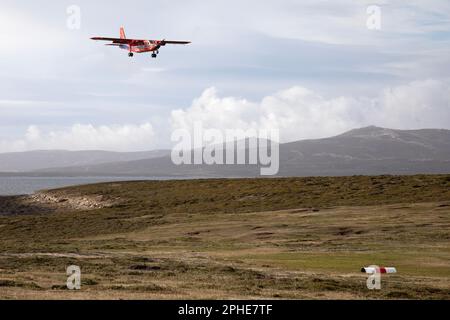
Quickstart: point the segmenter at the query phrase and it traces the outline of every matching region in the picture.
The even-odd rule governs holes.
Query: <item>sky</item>
[[[0,0],[0,153],[41,149],[138,151],[172,147],[171,134],[176,129],[191,129],[195,122],[202,121],[203,127],[222,130],[235,129],[279,129],[281,142],[332,136],[354,128],[371,125],[399,129],[440,128],[450,129],[450,2],[446,0],[413,1],[387,0],[372,1],[356,0],[321,1],[317,0],[239,0],[177,0],[131,1],[123,2],[72,0],[50,1]],[[152,59],[149,54],[137,54],[130,59],[125,51],[89,39],[94,36],[118,37],[121,25],[129,38],[150,39],[191,40],[190,46],[163,46],[157,59]],[[76,17],[70,9],[73,5],[80,10],[79,28],[73,28]]]

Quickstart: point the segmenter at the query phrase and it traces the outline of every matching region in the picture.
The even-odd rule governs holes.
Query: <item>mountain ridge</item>
[[[321,139],[313,139],[296,141],[279,144],[280,150],[280,169],[277,176],[302,176],[394,174],[450,173],[450,130],[444,129],[433,129],[399,130],[370,126],[351,130],[335,136]],[[184,165],[176,166],[171,162],[169,149],[150,158],[144,158],[121,161],[115,161],[49,168],[43,168],[32,170],[33,174],[51,175],[100,175],[186,177],[252,177],[259,176],[260,165]]]

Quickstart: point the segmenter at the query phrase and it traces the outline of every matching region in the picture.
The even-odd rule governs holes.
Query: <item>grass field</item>
[[[417,175],[413,176],[376,176],[257,179],[229,179],[107,183],[46,191],[30,196],[0,198],[0,299],[96,299],[261,298],[414,299],[450,299],[450,175]],[[367,290],[366,277],[359,269],[372,264],[397,267],[398,274],[383,276],[381,290]],[[81,266],[83,287],[77,291],[66,290],[66,267],[73,264]]]

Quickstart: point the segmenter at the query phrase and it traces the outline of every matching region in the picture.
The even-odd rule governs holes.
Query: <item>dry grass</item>
[[[0,200],[3,212],[23,214],[0,216],[0,298],[52,299],[59,298],[67,299],[210,298],[387,298],[450,299],[450,175],[435,176],[254,179],[110,183],[49,191],[48,196],[56,200],[50,205],[21,197]],[[366,276],[359,272],[360,267],[371,264],[396,266],[400,273],[383,277],[381,291],[369,291],[365,285]],[[82,268],[82,291],[65,290],[65,268],[73,263]],[[81,210],[73,200],[97,199],[98,203]],[[33,214],[26,214],[28,206]]]

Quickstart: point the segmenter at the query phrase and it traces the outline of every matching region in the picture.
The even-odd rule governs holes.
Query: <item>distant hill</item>
[[[128,161],[143,159],[150,159],[156,157],[160,157],[169,154],[171,150],[160,150],[141,152],[121,152],[99,151],[76,151],[54,150],[40,150],[36,151],[7,153],[0,153],[0,172],[18,172],[31,171],[48,168],[75,166],[81,166],[92,165],[111,162]]]
[[[279,176],[329,176],[352,175],[403,174],[434,173],[450,173],[450,130],[433,129],[411,130],[395,130],[371,126],[359,129],[352,130],[337,136],[323,139],[305,140],[280,144],[280,165]],[[40,170],[34,173],[46,175],[109,175],[195,177],[252,177],[261,175],[258,165],[183,165],[177,166],[172,163],[169,152],[167,151],[164,155],[131,160],[111,161],[107,163],[92,163]]]
[[[281,160],[280,175],[336,175],[401,174],[430,173],[450,173],[450,130],[431,129],[413,130],[395,130],[371,126],[359,129],[352,130],[340,135],[331,138],[300,141],[283,144],[280,148],[280,156]]]

